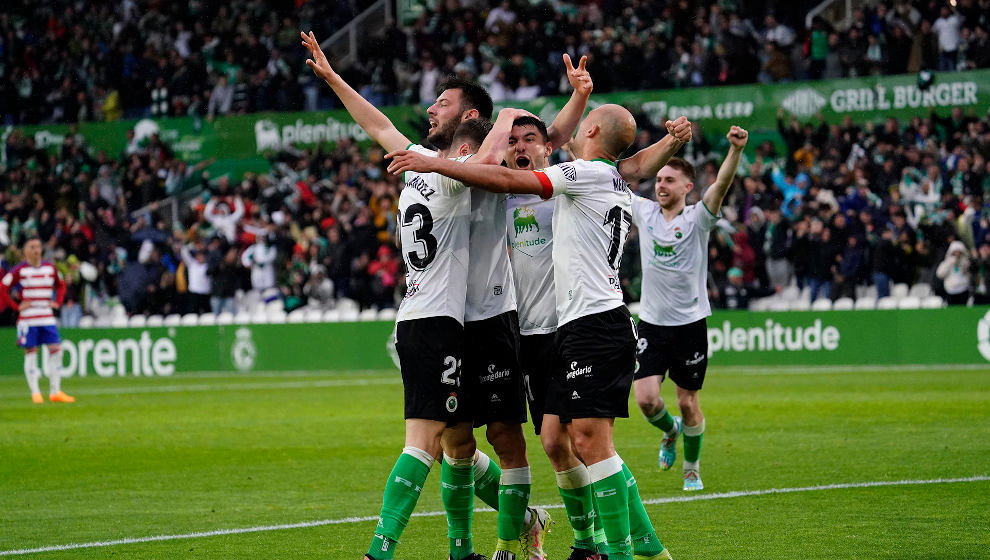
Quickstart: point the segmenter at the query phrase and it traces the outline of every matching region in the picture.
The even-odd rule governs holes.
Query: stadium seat
[[[865,297],[875,299],[877,298],[877,290],[875,285],[868,285],[866,286],[860,285],[856,287],[856,297],[857,301]]]
[[[217,324],[217,316],[212,313],[206,313],[199,315],[197,324],[201,326],[211,326]]]
[[[896,300],[900,300],[909,295],[909,288],[907,284],[903,283],[894,284],[891,290],[891,296]]]
[[[265,309],[259,309],[250,315],[250,322],[254,324],[265,324],[269,322],[269,315]]]
[[[751,301],[749,305],[749,309],[753,311],[766,312],[769,308],[771,302],[777,299],[773,296],[766,297],[757,299]]]
[[[163,322],[163,326],[170,327],[176,326],[180,326],[182,319],[181,315],[175,314],[170,314],[164,318]]]
[[[309,323],[318,323],[323,321],[323,317],[324,311],[318,308],[307,308],[304,314],[304,322]]]
[[[181,316],[180,322],[181,326],[195,326],[199,324],[199,315],[194,313],[190,313]]]
[[[306,312],[307,314],[307,309],[303,308],[298,308],[289,313],[286,318],[286,323],[301,323],[305,322]]]
[[[897,299],[891,296],[880,298],[877,302],[876,309],[881,310],[889,310],[897,308]]]
[[[147,317],[146,324],[147,327],[159,327],[163,326],[163,322],[164,318],[162,315],[151,315]]]
[[[340,311],[337,309],[332,309],[324,312],[322,316],[322,322],[341,322]]]
[[[270,312],[275,311],[284,311],[284,306],[282,300],[274,300],[265,304],[265,309]]]
[[[246,310],[242,310],[235,314],[233,318],[234,324],[250,324],[252,321],[252,314]]]
[[[360,313],[358,309],[348,309],[340,312],[340,322],[354,322],[359,321],[360,317]]]
[[[381,321],[394,321],[396,318],[396,310],[393,308],[386,308],[379,311],[378,314],[377,319]]]
[[[147,326],[147,317],[142,314],[136,314],[131,316],[128,322],[128,327],[143,327]]]
[[[628,310],[631,314],[638,316],[641,308],[641,302],[632,302],[627,305]]]
[[[827,298],[818,298],[811,306],[811,310],[816,311],[829,311],[833,309],[833,305],[831,300]]]
[[[833,305],[832,309],[837,311],[841,310],[846,311],[854,309],[854,300],[848,297],[844,297],[836,300]]]
[[[931,288],[930,284],[924,283],[917,283],[910,287],[909,295],[923,300],[923,299],[932,295]]]
[[[877,302],[876,298],[867,296],[864,296],[859,298],[855,301],[854,310],[872,310],[876,308]]]
[[[126,309],[121,305],[115,305],[110,309],[110,314],[111,318],[127,318]]]
[[[377,309],[369,308],[364,310],[359,313],[359,321],[376,321],[378,312]]]
[[[801,290],[796,286],[792,285],[788,285],[780,292],[780,296],[783,300],[788,301],[794,301],[798,299],[801,294]]]
[[[778,299],[771,302],[768,307],[769,311],[779,312],[784,311],[789,311],[791,302],[782,299]]]
[[[897,301],[897,309],[920,309],[921,305],[921,299],[917,297],[913,296],[907,296]]]
[[[229,325],[234,323],[235,319],[235,315],[229,312],[223,312],[217,316],[216,324],[221,325]]]
[[[794,311],[807,311],[811,310],[811,303],[809,299],[799,298],[799,299],[789,302],[789,310]]]
[[[79,328],[93,328],[95,325],[95,319],[91,316],[82,316],[79,322]]]
[[[939,296],[935,295],[931,295],[922,299],[921,304],[922,308],[927,309],[935,309],[945,307],[945,301]]]
[[[281,324],[286,322],[287,318],[287,313],[282,308],[276,309],[271,309],[270,307],[266,313],[268,317],[268,323],[277,324]]]

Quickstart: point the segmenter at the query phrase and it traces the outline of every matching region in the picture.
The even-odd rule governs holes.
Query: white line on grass
[[[50,546],[27,549],[1,550],[0,556],[9,556],[89,548],[107,547],[120,545],[188,539],[326,526],[375,521],[378,516],[362,516],[252,527],[215,530],[171,535],[162,535]],[[845,483],[800,487],[767,489],[706,494],[697,494],[644,500],[643,503],[649,505],[713,500],[721,499],[841,489],[958,483],[990,481],[990,476],[979,475],[970,477],[917,480],[875,481],[856,483]],[[413,512],[412,517],[435,517],[444,515],[443,511]],[[538,506],[547,509],[559,509],[563,507],[560,503]],[[477,508],[476,512],[492,511],[487,508]]]
[[[278,383],[245,383],[223,384],[194,384],[138,386],[132,387],[115,387],[87,389],[83,388],[71,391],[75,395],[89,396],[98,395],[116,395],[162,393],[174,393],[216,391],[240,391],[313,388],[322,387],[340,387],[401,384],[401,379],[397,376],[388,378],[352,379],[335,379],[304,381],[290,381]],[[24,398],[23,394],[13,395],[8,394],[0,396],[7,399],[18,398]]]

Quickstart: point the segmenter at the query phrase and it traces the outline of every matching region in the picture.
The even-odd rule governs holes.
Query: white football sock
[[[49,379],[50,390],[50,394],[55,394],[60,392],[62,353],[60,348],[54,352],[46,352],[46,356],[45,371]]]
[[[36,357],[37,351],[25,352],[24,363],[24,371],[26,379],[32,394],[40,393],[39,382],[41,371],[38,367]]]

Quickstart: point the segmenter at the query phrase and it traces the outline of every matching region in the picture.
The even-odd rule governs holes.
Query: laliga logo
[[[231,349],[231,358],[237,370],[242,371],[250,371],[254,366],[257,352],[256,347],[251,337],[252,334],[250,329],[241,327],[236,332],[236,339]]]
[[[986,360],[990,361],[990,311],[988,311],[986,315],[978,321],[977,333],[978,339],[978,349],[980,353]]]

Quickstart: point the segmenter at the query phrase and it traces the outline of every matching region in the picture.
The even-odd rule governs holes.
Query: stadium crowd
[[[990,0],[960,0],[954,9],[941,2],[899,0],[856,11],[849,29],[834,29],[820,20],[807,30],[802,16],[817,2],[778,3],[770,14],[762,1],[692,0],[604,2],[444,0],[433,10],[412,2],[419,15],[405,26],[387,25],[383,38],[362,47],[360,64],[345,71],[347,79],[378,105],[432,103],[436,82],[444,74],[459,74],[480,80],[497,100],[523,100],[567,90],[559,55],[566,51],[575,60],[587,54],[596,73],[596,92],[704,86],[914,72],[923,69],[955,70],[990,67]],[[313,29],[318,37],[327,37],[371,2],[328,2],[253,0],[177,3],[143,0],[85,3],[8,0],[0,20],[0,121],[9,124],[118,120],[122,118],[193,115],[206,117],[266,110],[309,110],[329,107],[335,102],[306,69],[297,29]]]

